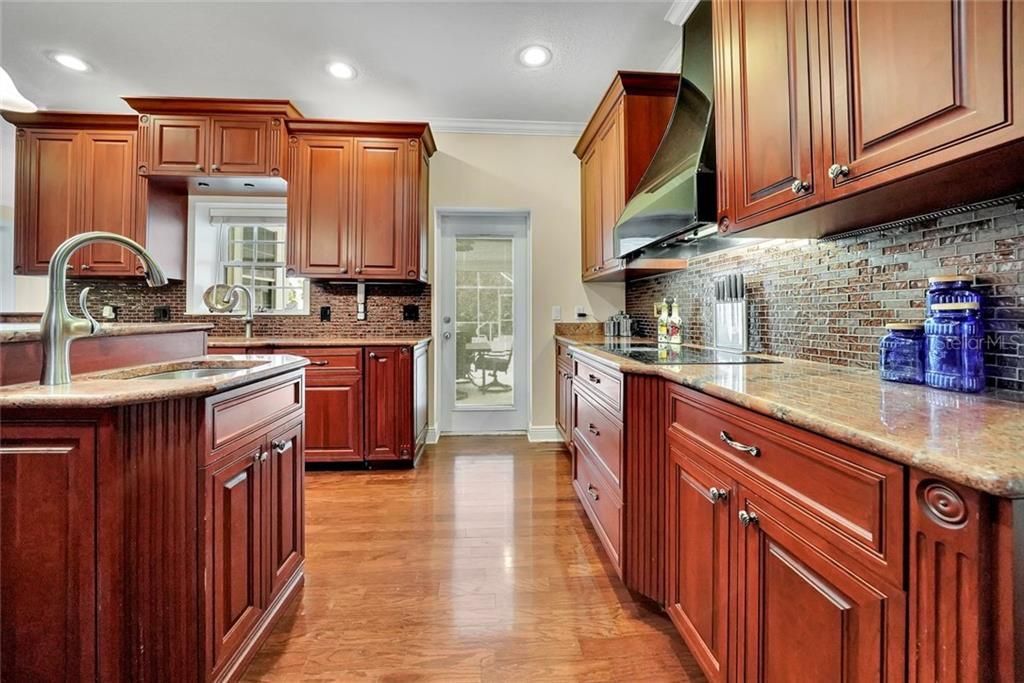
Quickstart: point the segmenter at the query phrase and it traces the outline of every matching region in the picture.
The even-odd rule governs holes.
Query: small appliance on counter
[[[612,316],[604,322],[604,336],[607,338],[632,338],[633,319],[622,310],[619,313]]]
[[[714,281],[715,298],[714,313],[714,346],[719,349],[741,352],[746,352],[748,348],[748,330],[747,326],[748,314],[743,274],[732,274]]]

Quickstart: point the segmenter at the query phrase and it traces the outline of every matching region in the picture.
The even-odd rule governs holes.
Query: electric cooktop
[[[751,356],[736,352],[684,346],[673,344],[644,345],[640,344],[617,344],[611,343],[595,347],[609,353],[645,364],[658,365],[734,364],[764,364],[779,363],[780,361]]]

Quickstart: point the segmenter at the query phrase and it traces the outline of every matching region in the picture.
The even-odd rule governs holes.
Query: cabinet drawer
[[[249,435],[261,428],[304,408],[304,385],[302,372],[295,372],[256,384],[247,386],[215,396],[207,401],[206,408],[209,439],[209,462],[217,460],[222,454],[212,452],[237,438]]]
[[[575,475],[573,484],[578,496],[600,539],[620,575],[621,571],[620,557],[622,528],[623,522],[621,501],[614,486],[608,479],[600,466],[585,449],[578,449],[575,461]]]
[[[564,342],[556,341],[556,365],[562,366],[567,370],[571,370],[572,366],[572,358],[570,354],[571,346]]]
[[[672,388],[670,437],[694,444],[722,459],[739,480],[748,484],[798,518],[829,543],[834,543],[890,576],[898,577],[902,565],[903,529],[901,517],[905,474],[901,466],[688,389]]]
[[[362,348],[313,348],[299,347],[297,348],[279,348],[276,353],[295,355],[308,358],[311,362],[306,371],[314,372],[330,370],[337,371],[347,371],[355,373],[361,372],[362,366]]]
[[[622,444],[622,429],[620,425],[583,392],[573,391],[573,437],[575,442],[590,451],[612,480],[616,487],[621,488]]]
[[[573,384],[583,387],[602,402],[617,416],[621,417],[622,409],[622,376],[616,371],[581,359],[575,353],[573,359],[574,376],[576,380]]]

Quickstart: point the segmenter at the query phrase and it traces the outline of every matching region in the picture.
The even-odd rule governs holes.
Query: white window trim
[[[202,297],[205,287],[196,287],[197,269],[205,268],[210,272],[209,260],[213,262],[214,282],[222,282],[223,275],[220,269],[226,255],[225,231],[210,222],[210,209],[237,209],[241,216],[250,212],[255,215],[262,211],[279,211],[288,207],[285,198],[276,199],[264,197],[203,196],[189,197],[186,299],[186,315],[216,315],[239,316],[244,315],[244,309],[226,313],[212,313],[203,305]],[[196,254],[197,236],[207,234],[213,229],[217,229],[216,246],[206,254],[205,264],[197,264]],[[256,316],[308,316],[310,311],[310,286],[308,278],[305,283],[304,307],[291,311],[255,312]],[[239,205],[245,205],[245,209],[238,209]]]

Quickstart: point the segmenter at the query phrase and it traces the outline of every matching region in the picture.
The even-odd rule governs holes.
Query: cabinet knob
[[[376,358],[376,353],[371,351],[368,355],[370,356],[368,357],[372,359]]]
[[[273,442],[272,445],[274,449],[278,454],[282,454],[288,450],[292,447],[292,440],[279,440]]]
[[[713,503],[717,503],[717,502],[722,500],[726,500],[728,496],[728,490],[724,489],[720,489],[715,487],[711,487],[708,492],[710,498]]]
[[[219,170],[219,165],[217,164],[213,164],[211,167],[211,171],[216,172],[220,171]]]
[[[91,266],[88,264],[81,264],[81,266],[80,266],[82,270],[87,270],[91,269]]]
[[[195,168],[196,168],[197,171],[203,171],[204,169],[204,168],[201,164],[197,164]]]
[[[808,182],[799,180],[795,180],[791,185],[791,189],[794,194],[801,194],[802,192],[806,192],[810,190],[811,186]]]
[[[741,510],[738,514],[739,521],[745,528],[759,523],[759,519],[756,514],[747,512],[746,510]]]
[[[347,269],[348,270],[346,266],[342,266],[339,270],[340,273],[347,273]]]
[[[360,267],[356,267],[355,270],[356,273],[358,274],[362,272],[362,268]]]
[[[590,497],[595,501],[599,500],[599,495],[598,491],[592,484],[588,483],[587,488],[587,492]]]
[[[850,172],[849,166],[844,165],[834,164],[829,167],[828,172],[829,177],[834,180],[839,178],[848,176]]]

